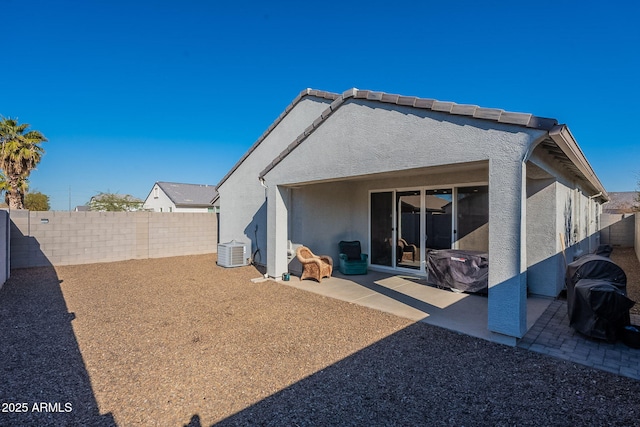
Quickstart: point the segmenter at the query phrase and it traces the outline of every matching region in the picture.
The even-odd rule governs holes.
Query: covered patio
[[[408,274],[399,274],[371,271],[366,275],[346,276],[335,270],[332,277],[323,279],[321,283],[311,280],[301,280],[293,275],[289,281],[280,282],[289,286],[332,298],[375,309],[419,322],[422,322],[490,341],[512,346],[517,344],[517,338],[492,332],[488,328],[488,305],[486,296],[463,293],[458,293],[428,285],[426,277]],[[528,331],[551,304],[554,299],[542,297],[530,296],[527,300],[526,326]]]
[[[461,318],[478,316],[486,334],[502,334],[510,343],[524,336],[530,323],[529,294],[555,298],[562,289],[565,259],[596,246],[600,206],[608,197],[567,127],[553,119],[468,105],[354,89],[340,95],[310,90],[302,92],[218,185],[221,203],[221,240],[251,241],[251,252],[261,255],[252,261],[265,265],[268,277],[275,278],[294,270],[289,264],[292,245],[305,245],[315,253],[338,257],[338,241],[361,241],[363,252],[369,255],[369,270],[396,275],[424,277],[426,260],[429,251],[445,249],[477,251],[488,255],[488,296],[481,299],[477,310],[460,310]],[[469,302],[465,299],[441,303],[448,312]],[[370,283],[396,292],[398,288],[374,281]],[[436,314],[422,309],[423,315],[434,320]],[[442,310],[437,303],[425,302]],[[412,309],[423,304],[408,304]],[[409,290],[407,296],[416,299]]]

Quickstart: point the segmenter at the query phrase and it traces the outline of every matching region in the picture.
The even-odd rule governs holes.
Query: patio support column
[[[289,189],[275,185],[270,185],[267,192],[267,275],[272,278],[281,278],[282,274],[288,271],[287,256],[288,222],[288,209],[287,205]]]
[[[489,278],[488,307],[488,330],[517,338],[522,337],[526,331],[526,195],[526,170],[523,162],[503,159],[491,159],[489,166]]]

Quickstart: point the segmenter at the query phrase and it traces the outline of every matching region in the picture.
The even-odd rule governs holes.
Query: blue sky
[[[471,104],[555,118],[568,125],[607,191],[635,191],[640,177],[640,138],[637,132],[640,114],[640,9],[639,2],[614,0],[608,2],[548,0],[533,2],[497,1],[290,1],[254,2],[106,0],[0,0],[1,21],[0,32],[4,52],[0,67],[0,115],[28,123],[48,137],[44,159],[30,177],[31,189],[49,195],[55,211],[84,204],[97,192],[127,193],[144,199],[155,181],[216,184],[301,90],[308,87],[340,93],[352,87]]]

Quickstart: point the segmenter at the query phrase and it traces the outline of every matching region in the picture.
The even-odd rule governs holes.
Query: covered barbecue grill
[[[446,288],[456,291],[475,293],[487,293],[488,287],[488,254],[483,252],[456,250],[431,250],[427,255],[427,268],[429,281],[439,287]]]
[[[587,336],[612,342],[616,341],[623,327],[630,323],[629,310],[635,303],[627,297],[626,284],[626,275],[620,267],[608,258],[595,254],[590,254],[582,257],[567,266],[565,282],[567,289],[567,301],[570,326]]]
[[[588,254],[581,257],[567,266],[566,273],[566,285],[571,282],[574,286],[579,279],[607,279],[613,282],[624,285],[626,290],[626,275],[623,270],[608,257],[595,254]]]

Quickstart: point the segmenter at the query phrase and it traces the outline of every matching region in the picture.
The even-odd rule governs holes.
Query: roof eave
[[[220,181],[215,187],[216,191],[218,191],[219,187],[229,178],[261,143],[276,127],[301,100],[308,96],[326,99],[334,101],[341,95],[335,93],[307,88],[300,92],[294,99],[285,109],[280,115],[254,143],[232,168]]]
[[[335,98],[331,105],[301,134],[282,152],[258,174],[259,180],[264,180],[266,174],[274,168],[283,159],[329,118],[333,113],[344,105],[348,100],[353,99],[393,104],[404,107],[409,107],[453,115],[464,116],[474,119],[549,131],[558,123],[556,119],[535,116],[531,114],[505,111],[500,109],[485,108],[474,105],[459,104],[452,102],[445,102],[432,99],[398,95],[381,92],[351,88]]]
[[[605,202],[610,200],[607,192],[579,147],[575,139],[569,129],[564,123],[553,127],[549,132],[549,136],[574,164],[580,171],[587,181],[592,185],[596,192],[593,196],[598,196]]]

